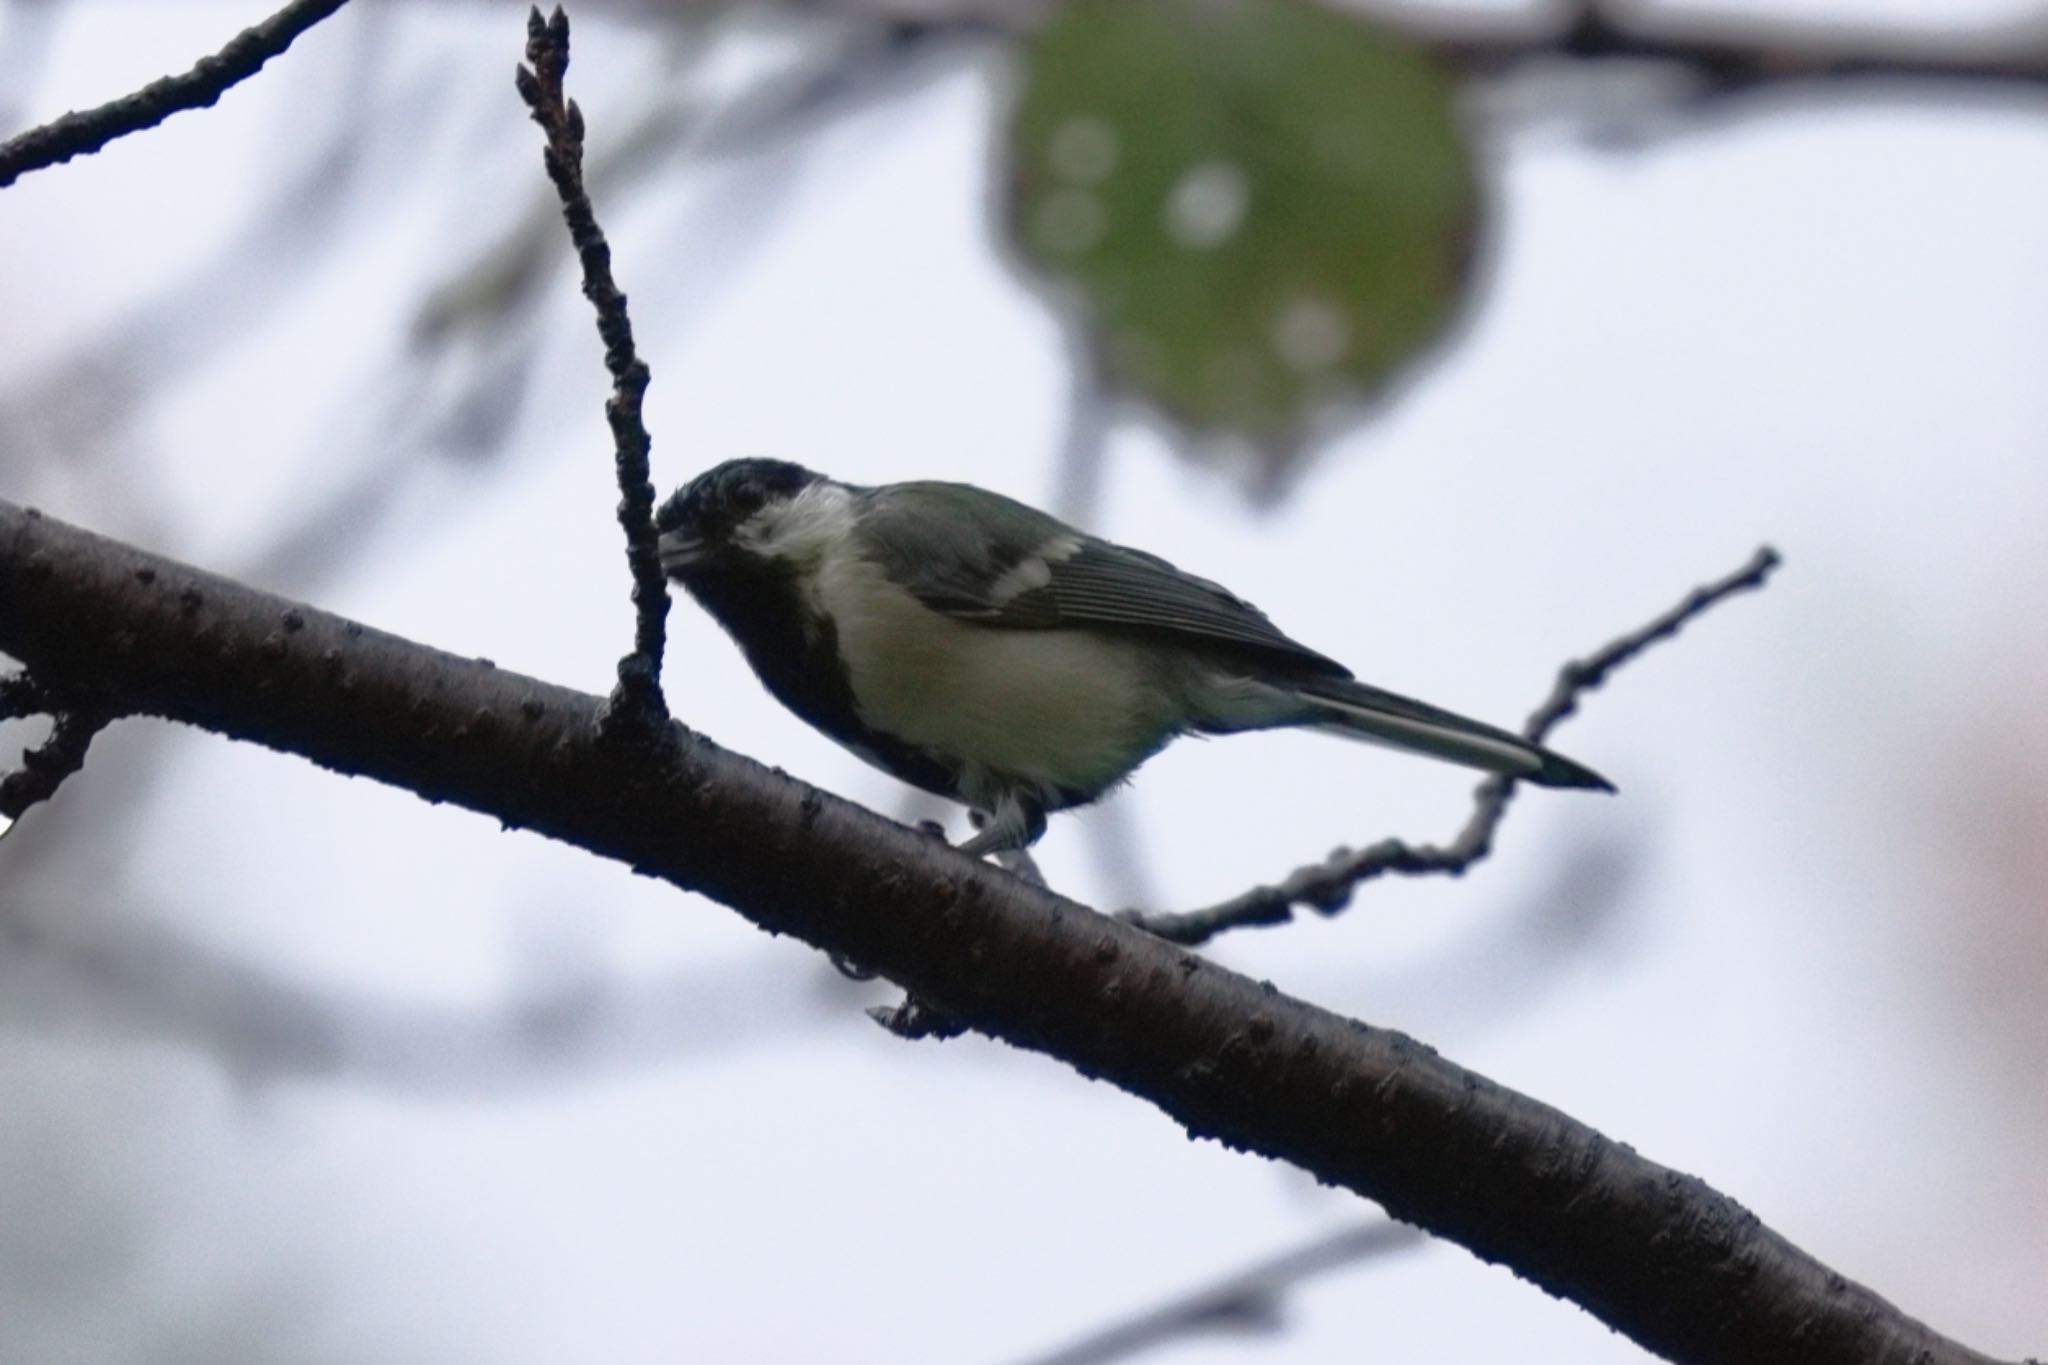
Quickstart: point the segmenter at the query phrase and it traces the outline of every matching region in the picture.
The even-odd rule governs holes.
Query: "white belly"
[[[1021,782],[1042,788],[1092,791],[1116,781],[1156,747],[1173,721],[1160,694],[1152,652],[1141,643],[1081,630],[1013,630],[976,625],[930,611],[863,562],[844,560],[823,565],[816,581],[820,604],[836,624],[840,651],[864,723],[960,765],[970,798]]]

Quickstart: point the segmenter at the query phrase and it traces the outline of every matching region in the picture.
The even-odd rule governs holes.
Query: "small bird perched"
[[[1356,681],[1345,667],[1287,637],[1252,605],[1160,558],[1095,538],[1010,498],[960,483],[910,482],[868,488],[840,483],[789,462],[741,458],[706,471],[670,497],[656,515],[661,564],[733,637],[767,690],[812,726],[891,775],[985,814],[984,828],[961,847],[974,855],[1025,847],[1043,834],[1047,813],[1096,801],[1176,736],[1308,726],[1550,786],[1614,790],[1599,774],[1517,735]]]

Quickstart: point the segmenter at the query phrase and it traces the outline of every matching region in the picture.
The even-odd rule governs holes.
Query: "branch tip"
[[[69,113],[0,143],[0,188],[6,188],[23,175],[96,152],[117,139],[154,127],[176,113],[211,106],[229,89],[255,75],[267,62],[283,53],[303,32],[340,9],[347,0],[293,0],[267,19],[239,33],[218,52],[200,59],[188,72],[155,80],[134,92],[87,111]]]
[[[92,741],[115,717],[115,712],[93,703],[61,700],[22,673],[0,680],[0,719],[18,719],[37,714],[50,714],[54,727],[42,743],[24,752],[20,769],[0,776],[0,834],[6,833],[29,808],[53,796],[65,780],[81,768]]]
[[[1473,808],[1464,827],[1448,846],[1413,845],[1398,839],[1384,839],[1361,850],[1339,849],[1321,862],[1300,867],[1276,885],[1258,887],[1195,912],[1125,913],[1127,921],[1172,942],[1192,948],[1236,928],[1273,926],[1291,922],[1296,906],[1331,918],[1346,909],[1362,884],[1386,875],[1459,877],[1489,855],[1518,785],[1512,777],[1490,776],[1475,789]],[[1677,634],[1687,623],[1728,598],[1764,586],[1783,560],[1775,549],[1765,544],[1733,573],[1692,590],[1675,607],[1585,657],[1569,661],[1560,668],[1551,693],[1526,722],[1521,733],[1538,744],[1575,712],[1582,696],[1600,687],[1613,672],[1656,644]]]
[[[564,95],[563,78],[569,59],[569,21],[559,4],[546,19],[537,5],[529,9],[525,66],[517,67],[516,86],[546,136],[542,163],[559,196],[572,248],[581,266],[583,292],[594,308],[607,371],[615,381],[604,410],[614,441],[616,475],[621,496],[615,513],[625,537],[635,623],[633,649],[619,661],[616,684],[599,721],[606,736],[654,735],[666,724],[669,714],[659,681],[665,646],[667,587],[659,562],[652,512],[655,501],[649,459],[651,439],[644,425],[641,403],[650,375],[636,352],[626,298],[612,277],[610,252],[584,185],[582,167],[585,124],[579,105]]]

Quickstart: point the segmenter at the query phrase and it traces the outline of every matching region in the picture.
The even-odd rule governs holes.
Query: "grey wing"
[[[1035,629],[1088,625],[1178,637],[1193,642],[1273,654],[1320,674],[1349,677],[1343,666],[1287,637],[1259,610],[1219,585],[1186,572],[1159,557],[1091,537],[1038,510],[985,491],[955,484],[920,483],[893,486],[885,499],[872,498],[862,514],[863,534],[889,577],[935,611],[997,627]]]
[[[1059,625],[1054,613],[1037,620],[1029,607],[1017,610],[1014,621],[1008,609],[1025,590],[1049,579],[1048,561],[1086,538],[1053,517],[1021,503],[967,485],[919,481],[866,491],[859,512],[862,546],[890,578],[931,609],[953,616],[1027,628]]]

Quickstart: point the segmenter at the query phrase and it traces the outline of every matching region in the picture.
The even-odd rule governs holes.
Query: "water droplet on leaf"
[[[1273,349],[1284,363],[1297,372],[1312,373],[1330,370],[1344,358],[1351,341],[1351,324],[1342,310],[1328,300],[1313,298],[1296,298],[1282,307],[1272,324],[1271,337]]]
[[[1245,220],[1250,194],[1249,181],[1242,169],[1225,161],[1207,161],[1191,168],[1179,178],[1169,195],[1164,210],[1164,226],[1169,237],[1180,245],[1195,250],[1208,250],[1220,246],[1236,233]]]

